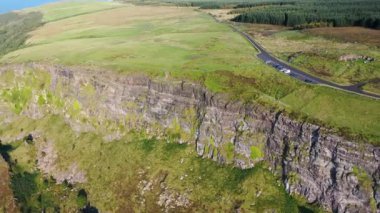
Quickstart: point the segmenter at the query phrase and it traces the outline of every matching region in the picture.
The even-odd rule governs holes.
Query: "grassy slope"
[[[62,19],[70,17],[75,16],[91,13],[96,11],[100,11],[115,8],[121,5],[113,2],[109,2],[103,1],[105,2],[90,0],[85,1],[79,1],[75,2],[75,1],[70,2],[70,1],[65,2],[53,3],[48,4],[38,7],[27,9],[24,11],[37,11],[42,13],[44,17],[43,16],[43,21],[46,22],[56,21]]]
[[[307,91],[299,89],[281,99],[285,103],[287,103],[295,109],[300,111],[311,117],[315,117],[330,124],[332,128],[339,127],[341,132],[349,132],[350,129],[364,133],[374,144],[379,145],[379,131],[380,127],[379,116],[379,101],[374,101],[364,97],[357,97],[353,98],[353,95],[344,92],[323,87],[318,87],[311,90],[307,90]],[[358,141],[362,141],[362,139],[358,139]],[[343,123],[347,125],[342,126]]]
[[[229,94],[234,98],[248,101],[257,100],[264,103],[286,109],[289,113],[306,114],[309,118],[319,120],[326,124],[342,129],[346,128],[354,134],[361,134],[377,145],[380,141],[380,121],[380,102],[373,100],[331,89],[305,85],[279,73],[265,65],[255,57],[255,50],[239,35],[224,25],[216,22],[210,17],[191,8],[136,6],[130,6],[77,16],[78,11],[72,10],[74,17],[48,23],[32,33],[28,43],[30,47],[13,52],[2,58],[1,62],[11,62],[15,63],[33,61],[71,65],[99,66],[113,69],[124,73],[133,72],[144,72],[156,76],[170,76],[181,79],[192,80],[203,84],[209,89],[215,92],[223,92]]]
[[[23,46],[28,37],[28,33],[33,30],[42,25],[42,14],[37,12],[31,12],[23,14],[12,13],[0,14],[0,56],[12,51],[16,50]]]
[[[47,24],[39,30],[32,33],[33,37],[27,42],[33,46],[8,55],[4,60],[11,58],[15,55],[19,55],[14,62],[40,60],[50,61],[54,60],[60,63],[105,66],[126,72],[133,71],[168,72],[178,72],[226,70],[237,70],[244,66],[245,70],[251,66],[256,66],[260,64],[254,59],[251,47],[244,47],[245,42],[236,34],[231,32],[227,26],[210,22],[211,18],[193,11],[187,8],[175,8],[163,7],[159,9],[150,7],[130,7],[106,11],[67,19],[57,22]],[[103,21],[100,17],[107,17]]]

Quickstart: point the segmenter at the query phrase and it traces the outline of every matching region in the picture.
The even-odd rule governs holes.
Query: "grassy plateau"
[[[290,78],[275,71],[256,58],[257,51],[242,37],[238,33],[234,32],[225,24],[215,22],[211,16],[194,8],[180,8],[172,6],[138,6],[104,2],[102,3],[80,3],[84,7],[79,7],[76,2],[71,8],[69,3],[58,3],[32,9],[44,13],[45,24],[30,33],[25,47],[7,54],[0,59],[0,63],[21,63],[37,61],[46,63],[92,67],[102,67],[124,73],[139,72],[158,77],[163,76],[192,81],[202,84],[212,91],[229,94],[232,98],[249,102],[255,101],[284,110],[299,117],[307,118],[344,131],[354,136],[360,135],[365,140],[376,144],[380,143],[380,105],[379,101],[319,86],[309,86]],[[323,72],[328,74],[328,79],[343,83],[360,80],[373,79],[379,76],[377,71],[378,61],[365,64],[361,61],[335,63],[335,58],[353,51],[377,58],[378,51],[361,44],[341,43],[318,37],[313,37],[303,32],[279,30],[268,36],[259,36],[258,40],[268,49],[285,60],[291,54],[304,49],[304,53],[292,60],[295,65],[302,67],[314,67],[317,71],[322,67]],[[319,49],[331,46],[330,51],[325,52]],[[57,9],[59,13],[48,13]],[[313,48],[322,44],[322,48]],[[89,4],[88,8],[83,5]]]

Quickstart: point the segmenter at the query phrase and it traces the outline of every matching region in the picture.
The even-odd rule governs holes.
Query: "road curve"
[[[234,26],[230,25],[233,30],[239,33],[249,41],[253,47],[257,49],[260,53],[256,56],[266,62],[269,61],[276,64],[280,65],[285,68],[291,70],[291,77],[295,78],[307,83],[312,84],[318,84],[331,87],[337,89],[357,94],[376,99],[380,99],[380,95],[367,92],[359,88],[366,83],[361,83],[349,86],[344,86],[328,81],[319,78],[311,75],[298,69],[287,64],[279,60],[273,56],[268,53],[260,44],[253,40],[253,39],[250,35],[246,33],[241,31]]]

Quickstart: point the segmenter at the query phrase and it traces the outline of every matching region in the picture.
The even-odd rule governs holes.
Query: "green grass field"
[[[114,8],[121,6],[119,3],[113,2],[102,1],[88,0],[83,0],[79,1],[66,1],[55,3],[46,4],[39,7],[31,8],[24,10],[25,12],[34,11],[40,12],[44,15],[43,22],[50,22],[75,16],[106,10]]]
[[[260,65],[254,57],[252,50],[240,36],[234,33],[225,25],[213,23],[211,17],[188,8],[161,7],[163,8],[130,6],[66,19],[56,22],[48,23],[43,27],[33,33],[31,38],[27,42],[31,47],[17,51],[4,57],[2,61],[14,62],[37,61],[53,62],[74,65],[78,64],[108,67],[124,72],[150,72],[154,73],[199,71],[203,72],[219,70],[237,70]],[[100,17],[107,17],[103,21]]]
[[[258,102],[286,110],[290,114],[311,120],[342,130],[347,134],[353,136],[361,135],[360,141],[368,141],[378,145],[380,141],[380,102],[375,100],[319,86],[309,86],[288,77],[267,66],[255,57],[256,52],[243,37],[231,30],[227,25],[215,22],[213,18],[206,14],[192,8],[183,8],[163,6],[149,6],[117,5],[115,9],[108,9],[116,5],[106,5],[106,10],[97,11],[101,6],[92,6],[87,8],[97,7],[95,12],[78,15],[84,13],[80,7],[73,10],[64,10],[61,15],[57,14],[60,18],[54,17],[45,12],[44,20],[55,20],[31,32],[26,47],[10,53],[0,59],[0,63],[22,63],[35,61],[43,63],[107,68],[122,73],[145,73],[156,77],[163,76],[196,82],[204,85],[213,92],[221,92],[227,94],[232,98],[249,102]],[[365,54],[373,54],[376,58],[379,52],[358,44],[343,44],[320,38],[312,38],[299,31],[275,33],[268,37],[258,38],[268,49],[281,56],[295,50],[305,42],[310,47],[325,42],[333,48],[348,47],[341,52],[331,51],[324,54],[334,57],[340,54],[355,51]],[[367,66],[377,66],[379,61],[368,64],[354,61],[352,70],[338,76],[343,83],[356,74],[355,66],[363,70],[357,79],[371,78],[379,75],[374,71],[370,71]],[[343,65],[337,64],[332,60],[325,59],[319,56],[318,67],[327,60],[325,67],[335,68]],[[294,60],[298,63],[314,61],[316,56],[311,54]],[[49,10],[59,9],[60,4],[51,4]],[[289,41],[286,46],[283,41]],[[65,9],[70,7],[65,4]]]

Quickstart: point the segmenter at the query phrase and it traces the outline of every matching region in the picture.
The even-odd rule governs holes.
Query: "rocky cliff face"
[[[222,95],[215,95],[196,85],[184,82],[153,81],[146,77],[129,75],[128,77],[100,71],[89,71],[37,65],[31,65],[35,68],[48,71],[51,75],[50,88],[59,97],[80,106],[80,113],[74,114],[65,109],[67,121],[76,131],[87,131],[109,129],[104,135],[105,139],[111,141],[124,134],[122,130],[105,126],[111,121],[121,124],[130,130],[136,129],[143,130],[158,137],[164,134],[177,138],[179,143],[189,143],[194,145],[198,155],[215,160],[222,164],[232,164],[243,169],[254,167],[257,162],[265,161],[270,169],[281,178],[289,193],[302,195],[311,203],[317,203],[334,212],[380,212],[380,148],[367,144],[362,144],[358,141],[350,141],[331,133],[325,128],[311,124],[293,120],[281,112],[269,109],[259,105],[247,105],[237,102],[232,102]],[[37,118],[45,113],[59,112],[39,109],[35,98],[24,113],[32,117]],[[23,66],[14,69],[21,76],[25,70]],[[90,122],[95,116],[97,121]]]
[[[0,204],[2,212],[8,212],[10,213],[17,212],[17,207],[14,199],[13,198],[13,194],[11,188],[10,189],[11,183],[10,179],[9,168],[7,162],[4,160],[2,155],[0,155]],[[2,146],[0,141],[0,151],[4,151],[7,147]]]

